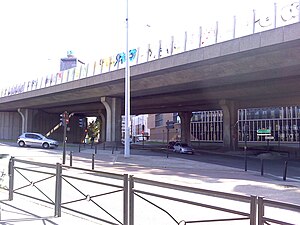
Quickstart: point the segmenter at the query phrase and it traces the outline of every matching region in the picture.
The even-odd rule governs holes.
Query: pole
[[[244,157],[245,167],[245,171],[247,171],[247,163],[248,165],[247,160],[247,144],[248,134],[249,128],[247,124],[244,124]]]
[[[129,50],[128,46],[129,42],[128,23],[128,0],[126,0],[126,56],[125,79],[125,144],[124,157],[130,157],[130,138],[129,134],[130,130],[129,124],[130,116],[130,76],[129,57]]]
[[[66,137],[67,125],[65,121],[64,125],[63,140],[63,160],[62,164],[65,164],[66,160]]]

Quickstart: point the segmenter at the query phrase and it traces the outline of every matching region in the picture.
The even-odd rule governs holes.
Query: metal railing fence
[[[64,166],[59,163],[55,165],[51,164],[22,160],[12,157],[9,162],[9,201],[13,200],[15,194],[30,198],[37,201],[52,205],[54,208],[54,217],[60,217],[62,209],[64,209],[112,225],[127,225],[128,215],[128,174],[122,175],[93,170],[68,166]],[[118,200],[114,201],[119,209],[117,212],[112,209],[107,209],[98,202],[99,198],[108,197]],[[43,182],[48,182],[43,186],[37,186]],[[119,193],[124,193],[120,196],[115,195]],[[105,178],[105,182],[100,180]],[[17,183],[19,186],[15,187]],[[98,213],[92,213],[96,211]]]
[[[300,214],[300,205],[298,205],[287,203],[270,200],[265,199],[262,197],[258,197],[258,225],[270,224],[270,223],[274,224],[287,225],[292,225],[299,224],[300,216],[298,217],[298,221],[295,217],[294,220],[295,222],[285,222],[287,221],[272,218],[265,215],[265,211],[266,207],[280,208],[281,209],[287,210],[298,213]],[[297,220],[298,223],[296,223]]]
[[[129,187],[129,204],[131,208],[129,211],[132,214],[129,216],[130,220],[130,225],[134,225],[134,202],[135,196],[139,197],[153,206],[157,208],[169,216],[173,222],[173,224],[177,224],[179,225],[196,223],[213,222],[227,222],[241,220],[249,220],[250,225],[256,225],[256,206],[257,196],[247,196],[222,192],[215,191],[196,188],[178,185],[170,184],[162,182],[148,180],[131,176],[130,175],[129,182],[130,182]],[[143,196],[151,196],[163,199],[192,205],[204,208],[215,210],[219,212],[223,212],[235,215],[237,216],[230,218],[208,219],[199,219],[191,221],[186,220],[182,219],[175,219],[179,215],[176,216],[169,211],[157,205],[150,200]],[[200,202],[184,198],[174,197],[167,194],[161,194],[153,191],[147,191],[133,187],[137,184],[143,184],[149,186],[151,190],[155,187],[166,188],[169,192],[172,190],[182,191],[186,194],[191,193],[199,195],[210,196],[218,199],[222,199],[231,200],[239,202],[244,202],[249,204],[249,212],[245,212],[240,210],[237,210],[215,204]]]
[[[273,223],[276,224],[291,225],[295,223],[286,222],[286,218],[280,220],[275,217],[266,216],[265,213],[266,206],[298,213],[300,212],[300,205],[284,203],[282,202],[264,199],[263,197],[242,195],[209,190],[173,184],[135,177],[131,175],[123,174],[123,175],[69,166],[63,166],[58,163],[56,165],[44,163],[22,160],[11,157],[9,164],[9,198],[12,202],[14,194],[18,194],[54,206],[54,216],[60,217],[63,209],[89,217],[107,224],[120,225],[132,225],[137,224],[137,217],[142,217],[135,212],[141,209],[142,202],[147,205],[148,209],[142,207],[143,213],[151,224],[150,219],[155,217],[148,208],[154,208],[168,219],[169,224],[175,224],[179,225],[221,222],[230,224],[236,221],[245,221],[251,225],[260,225]],[[219,213],[215,218],[208,218],[184,219],[185,215],[180,215],[172,211],[174,209],[168,207],[164,201],[188,206],[197,207],[196,209],[209,210]],[[86,210],[89,212],[84,212],[84,207],[75,208],[69,205],[78,203],[83,206],[84,202],[96,206],[96,210]],[[98,203],[96,198],[109,196],[108,204],[102,201],[105,206]],[[17,181],[17,175],[24,179],[27,184],[16,187]],[[103,190],[102,193],[88,193],[88,185],[94,185],[94,190],[98,191]],[[106,207],[110,204],[118,204],[118,210],[109,211]],[[47,182],[45,190],[37,185],[43,182]],[[30,192],[24,193],[21,191],[29,187],[33,187]],[[32,190],[36,190],[43,198],[35,196]],[[30,175],[22,172],[33,173],[35,181],[32,181]],[[197,211],[197,217],[205,216],[201,211]],[[122,197],[114,195],[118,193],[122,193]],[[232,202],[236,202],[235,207],[231,207]],[[205,201],[209,198],[213,198],[214,201]],[[49,185],[51,179],[55,181]],[[99,217],[101,211],[104,216]],[[112,190],[107,190],[107,188],[112,188]],[[73,193],[77,193],[76,197]]]

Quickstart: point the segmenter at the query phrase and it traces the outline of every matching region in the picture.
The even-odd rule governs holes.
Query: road
[[[132,155],[158,156],[163,157],[175,157],[175,158],[191,160],[199,162],[207,163],[239,169],[245,170],[246,167],[248,171],[253,171],[261,173],[265,175],[273,176],[275,180],[276,179],[281,179],[282,181],[285,171],[285,164],[287,161],[287,169],[286,176],[290,179],[297,181],[300,181],[300,159],[291,158],[283,157],[261,157],[254,155],[250,154],[247,158],[247,165],[245,162],[245,158],[243,153],[239,154],[216,154],[216,151],[201,150],[201,149],[196,150],[194,155],[191,155],[175,153],[170,150],[166,151],[166,149],[161,146],[153,145],[148,144],[144,146],[141,144],[139,145],[134,145],[131,150]],[[67,150],[76,152],[79,148],[75,145],[68,145]],[[15,143],[4,143],[7,145],[14,148],[23,150]],[[62,151],[62,147],[52,151],[58,153]],[[90,150],[89,145],[85,148]],[[40,149],[36,148],[34,149],[38,151]],[[86,150],[82,149],[83,153]],[[261,163],[263,158],[263,164]]]
[[[272,176],[276,179],[282,179],[285,171],[285,164],[287,161],[287,178],[294,179],[300,181],[300,159],[291,158],[283,157],[277,156],[279,157],[261,157],[254,155],[249,155],[247,158],[247,163],[245,163],[245,158],[243,153],[238,155],[224,154],[217,154],[213,151],[210,153],[207,151],[196,150],[194,155],[181,154],[170,151],[163,150],[160,148],[151,147],[147,146],[144,150],[139,150],[133,149],[132,154],[142,155],[157,156],[168,157],[173,157],[191,160],[201,162],[224,166],[239,169],[243,169],[247,168],[247,171],[253,171],[265,174]],[[263,158],[263,164],[261,163]]]

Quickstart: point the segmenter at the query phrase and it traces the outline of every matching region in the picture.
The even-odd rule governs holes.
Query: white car
[[[124,146],[125,143],[125,139],[122,139],[121,142]],[[132,140],[133,139],[129,138],[129,143],[132,144]]]
[[[46,138],[46,137],[41,134],[37,133],[30,133],[26,132],[28,133],[22,133],[24,134],[20,135],[17,141],[18,145],[21,147],[30,146],[35,147],[50,148],[54,148],[58,147],[58,142],[54,140]]]
[[[173,151],[176,152],[178,152],[184,154],[194,154],[194,152],[192,148],[185,143],[176,142],[173,147],[174,147]]]

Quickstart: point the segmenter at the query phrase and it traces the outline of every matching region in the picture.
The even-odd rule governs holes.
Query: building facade
[[[244,141],[246,136],[247,141],[256,142],[264,141],[266,140],[265,136],[257,135],[257,130],[263,129],[270,130],[270,136],[269,134],[270,141],[273,141],[287,143],[300,142],[300,106],[290,106],[286,107],[274,107],[262,108],[240,109],[238,111],[238,120],[235,124],[237,131],[237,135],[238,141]],[[222,110],[213,110],[211,111],[205,111],[193,112],[193,116],[190,123],[191,133],[191,141],[214,142],[223,142],[223,114]],[[167,131],[166,122],[167,120],[175,122],[174,128],[169,130],[169,140],[180,140],[180,121],[177,114],[168,113],[170,114],[157,114],[149,115],[148,122],[151,135],[150,136],[150,140],[166,142],[167,140]]]

